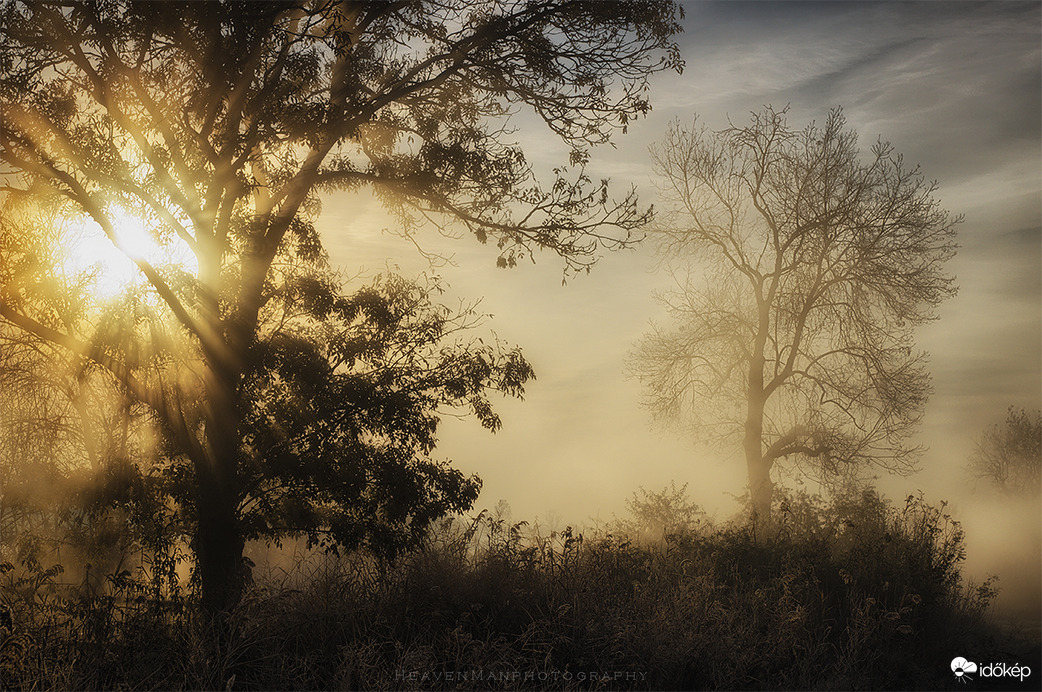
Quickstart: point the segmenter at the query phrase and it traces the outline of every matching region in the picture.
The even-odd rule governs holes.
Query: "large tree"
[[[754,517],[768,518],[778,465],[825,478],[868,464],[903,473],[913,467],[917,449],[906,442],[919,420],[930,388],[924,354],[914,349],[914,328],[934,316],[934,308],[955,290],[942,265],[954,254],[954,219],[938,206],[934,186],[882,141],[863,155],[840,110],[832,111],[825,122],[796,130],[788,125],[785,110],[764,109],[747,124],[716,132],[674,124],[652,152],[669,210],[654,233],[677,286],[660,296],[673,324],[654,327],[635,348],[630,367],[645,385],[646,403],[659,418],[706,430],[714,423],[742,441]]]
[[[676,5],[663,1],[510,0],[476,3],[469,0],[352,2],[345,0],[295,0],[279,2],[5,1],[0,9],[0,128],[5,196],[28,224],[33,214],[62,219],[87,218],[130,257],[144,281],[141,305],[168,318],[162,330],[154,317],[135,322],[146,347],[120,348],[105,343],[101,320],[72,324],[54,314],[63,297],[36,290],[33,258],[4,250],[0,317],[113,377],[125,396],[151,408],[178,453],[188,458],[197,524],[195,546],[206,607],[219,610],[235,603],[241,591],[240,566],[244,535],[241,508],[264,445],[246,435],[258,389],[266,386],[254,367],[258,360],[290,357],[262,338],[273,299],[287,282],[282,259],[321,252],[315,224],[321,192],[370,190],[396,213],[407,233],[426,220],[445,228],[453,224],[497,245],[499,265],[510,266],[540,247],[558,252],[572,269],[589,266],[600,248],[622,245],[647,218],[629,194],[618,202],[582,172],[588,149],[648,110],[646,80],[654,70],[681,66],[670,36],[678,30]],[[538,184],[521,148],[510,143],[508,117],[522,107],[535,112],[571,153],[546,188]],[[119,227],[128,213],[147,227],[154,241],[186,247],[194,261],[163,266],[134,249]],[[324,291],[313,318],[347,320],[350,314],[328,306],[337,291]],[[148,379],[143,369],[168,363],[178,340],[176,376]]]
[[[322,264],[311,260],[276,281],[261,316],[256,342],[244,356],[237,520],[244,540],[301,535],[328,549],[365,547],[384,558],[416,544],[434,519],[472,507],[481,482],[432,457],[442,414],[471,414],[493,432],[502,425],[489,396],[492,391],[520,397],[533,372],[518,350],[467,336],[484,318],[470,306],[452,310],[431,300],[443,290],[437,281],[418,282],[391,275],[356,289],[350,296],[339,295],[336,279]],[[91,301],[50,276],[38,282],[19,276],[23,289],[55,290],[78,312],[90,306],[82,320],[53,303],[48,306],[70,331],[90,335],[91,345],[131,370],[139,383],[162,393],[169,411],[179,417],[178,427],[121,394],[120,382],[98,365],[34,335],[0,326],[0,500],[0,549],[44,545],[53,537],[87,550],[95,567],[104,560],[104,545],[91,543],[90,536],[110,536],[121,523],[118,548],[144,550],[149,563],[171,564],[165,557],[184,539],[198,549],[201,506],[197,472],[184,448],[183,431],[204,424],[203,403],[190,400],[204,390],[183,335],[170,331],[170,316],[143,301],[149,293],[129,286],[122,294]],[[137,576],[155,586],[167,576],[150,569]],[[22,249],[19,236],[0,231],[6,248]],[[18,549],[30,562],[40,556]]]

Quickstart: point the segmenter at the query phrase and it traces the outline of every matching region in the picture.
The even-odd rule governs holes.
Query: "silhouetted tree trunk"
[[[205,441],[200,458],[193,459],[198,481],[198,529],[196,550],[201,579],[203,605],[210,610],[225,610],[237,604],[244,584],[243,539],[240,533],[239,504],[241,495],[238,481],[240,457],[241,370],[212,363],[209,372],[208,410],[205,417]]]

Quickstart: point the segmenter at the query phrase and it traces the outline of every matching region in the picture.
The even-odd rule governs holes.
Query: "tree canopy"
[[[970,470],[976,478],[987,481],[1004,494],[1011,495],[1038,495],[1042,490],[1042,414],[1039,410],[1031,411],[1010,407],[1005,421],[989,426],[978,438],[975,450],[970,461]]]
[[[661,421],[706,430],[714,425],[743,440],[755,515],[768,516],[774,483],[770,475],[781,464],[825,480],[867,464],[903,473],[913,467],[917,448],[906,441],[919,420],[929,392],[926,355],[914,349],[914,327],[933,317],[937,304],[954,293],[952,279],[944,273],[944,263],[953,256],[956,219],[940,208],[929,183],[885,142],[876,143],[865,157],[839,108],[822,123],[795,130],[788,124],[786,111],[767,108],[743,125],[717,132],[674,124],[652,153],[668,210],[654,231],[667,267],[673,272],[676,287],[660,296],[672,324],[654,326],[632,353],[631,370],[645,385],[646,403]]]
[[[674,43],[679,8],[670,2],[513,1],[361,2],[318,0],[264,2],[4,1],[0,7],[0,143],[3,165],[4,241],[0,248],[0,319],[111,382],[123,396],[149,410],[166,439],[193,514],[196,558],[206,607],[223,610],[240,598],[242,541],[254,532],[279,528],[268,518],[272,487],[288,483],[301,492],[330,484],[359,501],[352,512],[383,516],[366,498],[402,481],[400,449],[426,451],[434,441],[427,407],[443,400],[468,401],[485,424],[496,425],[479,390],[500,388],[515,394],[529,374],[519,357],[463,349],[461,371],[451,357],[426,359],[413,349],[384,373],[403,381],[378,386],[379,362],[397,344],[435,345],[430,316],[398,312],[409,289],[351,295],[300,283],[324,255],[316,224],[322,195],[368,189],[396,214],[403,234],[425,225],[466,229],[479,241],[496,243],[498,265],[508,267],[542,247],[558,253],[572,271],[590,266],[600,249],[623,246],[648,218],[631,192],[618,200],[583,172],[589,149],[649,110],[646,79],[656,70],[681,68]],[[129,303],[98,306],[97,276],[65,270],[67,281],[48,280],[63,266],[56,245],[40,240],[75,228],[94,228],[131,259],[138,278],[124,293]],[[522,108],[533,111],[571,152],[550,185],[540,185],[520,147],[510,142],[509,115]],[[423,467],[412,470],[455,485],[441,500],[414,486],[402,498],[428,514],[464,506],[474,490],[468,481]],[[369,444],[375,436],[390,443],[364,475],[337,445]],[[312,395],[312,405],[328,404],[330,430],[317,434],[292,410]],[[391,400],[352,409],[341,397],[369,386]],[[167,254],[143,253],[125,229],[127,219]],[[335,524],[320,493],[296,510]],[[272,474],[272,459],[295,455],[301,467]],[[333,466],[309,467],[309,452]],[[358,329],[379,335],[366,347]],[[409,513],[384,507],[397,522]],[[352,376],[352,367],[362,367],[369,379]]]

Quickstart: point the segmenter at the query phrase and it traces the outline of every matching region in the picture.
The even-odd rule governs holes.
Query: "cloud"
[[[792,104],[794,119],[822,118],[829,105],[842,105],[865,136],[902,140],[917,154],[915,143],[921,141],[925,150],[952,134],[1006,150],[1025,137],[1037,140],[1038,129],[1040,54],[1037,28],[1042,18],[1038,3],[1000,3],[982,7],[970,4],[826,3],[740,3],[708,4],[690,13],[684,48],[688,67],[682,76],[664,75],[654,100],[655,109],[738,117],[765,104]],[[975,150],[974,146],[942,147],[948,155]]]

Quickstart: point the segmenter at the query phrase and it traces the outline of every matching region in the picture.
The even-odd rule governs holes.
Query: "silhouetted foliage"
[[[25,595],[11,602],[8,628],[0,627],[8,685],[22,689],[569,689],[950,689],[956,684],[949,666],[953,652],[971,650],[984,659],[1029,654],[1025,640],[999,638],[983,617],[994,590],[991,584],[964,584],[959,572],[964,555],[961,529],[944,510],[915,495],[895,506],[871,491],[827,502],[811,495],[777,497],[778,521],[769,536],[757,537],[744,520],[718,526],[704,523],[649,545],[623,533],[582,535],[571,528],[545,536],[532,535],[525,522],[510,523],[494,512],[444,522],[419,546],[390,567],[362,551],[335,557],[318,553],[299,555],[292,571],[258,572],[258,582],[230,616],[239,624],[229,647],[217,648],[213,629],[179,609],[160,611],[132,599],[60,598],[53,571],[40,567],[16,586],[9,571],[0,586]],[[131,582],[122,582],[119,593],[132,593]],[[682,506],[691,506],[687,498],[670,493]]]
[[[433,520],[471,508],[481,483],[432,458],[441,413],[451,410],[468,411],[493,432],[502,425],[489,400],[491,390],[520,397],[533,372],[518,350],[467,335],[483,318],[470,307],[455,312],[430,300],[441,288],[435,279],[421,285],[390,274],[349,297],[339,296],[332,275],[314,270],[298,275],[275,293],[266,308],[271,327],[250,351],[244,387],[243,444],[249,455],[238,472],[243,484],[239,515],[244,538],[276,539],[299,534],[330,550],[366,546],[376,555],[389,558],[420,540]],[[0,378],[22,395],[4,401],[0,465],[6,472],[0,482],[0,529],[5,530],[0,549],[17,551],[31,543],[39,550],[54,541],[80,551],[102,577],[113,561],[137,552],[154,561],[176,554],[178,540],[193,540],[197,524],[197,484],[191,464],[172,435],[158,451],[132,450],[95,439],[100,458],[85,466],[85,445],[96,417],[80,420],[61,385],[76,385],[75,378],[48,359],[19,359],[10,340],[3,351],[10,357]],[[43,434],[44,446],[18,432]]]
[[[1010,407],[1006,420],[1002,423],[989,426],[980,437],[970,463],[970,470],[979,479],[987,481],[1002,492],[1010,495],[1029,494],[1038,495],[1042,490],[1042,411],[1031,412]]]
[[[388,517],[346,517],[346,504],[323,517],[339,527],[332,535],[353,542],[364,532],[384,533],[467,504],[473,484],[437,466],[421,465],[406,450],[422,450],[432,434],[407,390],[393,403],[386,382],[346,377],[315,388],[320,403],[332,404],[338,387],[357,401],[367,386],[380,387],[382,412],[374,401],[355,423],[340,409],[341,440],[353,444],[366,435],[389,438],[381,454],[366,440],[367,470],[307,438],[301,420],[286,421],[299,448],[275,439],[257,394],[270,389],[284,411],[340,359],[335,334],[295,333],[272,325],[269,307],[302,279],[294,268],[321,260],[323,247],[315,227],[322,193],[368,191],[395,214],[406,236],[426,222],[497,244],[499,266],[510,267],[542,247],[561,255],[569,270],[588,268],[601,248],[623,247],[649,218],[631,193],[615,201],[606,181],[594,182],[583,171],[589,148],[650,109],[644,90],[651,72],[682,66],[671,37],[678,30],[676,5],[667,1],[348,2],[339,0],[292,2],[3,2],[0,6],[0,143],[4,165],[0,266],[0,319],[60,349],[90,376],[104,378],[164,432],[173,468],[162,470],[193,515],[196,559],[207,609],[224,610],[237,602],[242,588],[241,559],[245,536],[277,529],[275,515],[318,518],[321,501],[301,502],[272,489],[325,459],[347,474],[325,491],[361,502],[351,512],[388,511]],[[62,272],[62,240],[77,227],[94,226],[132,260],[139,279],[119,300],[100,300],[97,272]],[[496,427],[479,388],[519,385],[518,361],[489,363],[479,350],[460,351],[464,374],[429,384],[438,397],[469,404],[486,425]],[[548,188],[539,184],[520,147],[512,143],[504,120],[518,107],[532,110],[571,151]],[[154,260],[135,250],[119,226],[130,215],[159,246],[184,249],[197,266]],[[370,329],[396,329],[394,295],[375,293]],[[312,313],[337,292],[300,292]],[[412,429],[390,430],[385,421],[398,407]],[[247,526],[243,512],[249,502],[271,503]],[[340,339],[357,339],[339,307]],[[297,460],[275,463],[258,455],[261,449]],[[291,480],[297,497],[317,486]]]
[[[653,152],[668,210],[655,232],[663,258],[675,277],[676,287],[659,297],[674,325],[654,327],[635,348],[630,369],[645,385],[646,403],[659,420],[704,432],[717,425],[723,438],[742,437],[754,514],[767,517],[774,485],[771,475],[781,464],[827,481],[869,464],[902,474],[912,470],[918,450],[905,441],[918,423],[930,389],[924,354],[914,351],[914,328],[933,317],[936,306],[955,291],[943,268],[954,253],[954,219],[941,209],[934,195],[936,186],[904,162],[888,143],[878,142],[864,158],[840,110],[831,112],[825,123],[796,130],[787,125],[786,112],[767,108],[745,125],[714,132],[674,124]]]
[[[243,525],[247,537],[274,537],[297,531],[307,532],[313,541],[352,548],[364,542],[376,553],[394,555],[401,547],[416,543],[433,520],[471,508],[481,483],[429,457],[435,446],[440,412],[448,408],[467,409],[493,432],[501,425],[488,397],[491,390],[520,397],[533,372],[518,350],[506,350],[499,343],[464,342],[463,333],[481,317],[469,309],[456,314],[430,300],[438,284],[420,285],[389,275],[348,298],[336,296],[334,285],[310,278],[289,288],[280,298],[299,308],[297,325],[259,341],[250,355],[245,384],[244,444],[256,461],[239,471],[244,484]],[[313,322],[300,322],[305,313]]]

